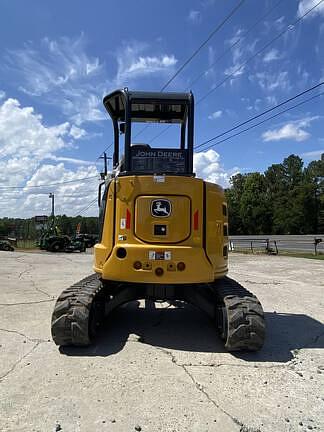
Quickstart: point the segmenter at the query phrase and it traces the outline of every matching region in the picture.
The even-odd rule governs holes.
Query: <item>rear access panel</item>
[[[190,236],[191,224],[190,218],[191,212],[191,206],[190,199],[185,196],[180,196],[163,195],[159,196],[138,196],[135,202],[135,235],[141,240],[150,243],[178,243],[184,241]]]

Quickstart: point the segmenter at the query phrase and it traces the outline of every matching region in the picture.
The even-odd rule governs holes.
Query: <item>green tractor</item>
[[[14,247],[11,245],[9,241],[5,240],[0,240],[0,251],[14,251]]]
[[[41,235],[38,245],[40,249],[52,252],[71,252],[75,251],[86,252],[86,245],[82,238],[80,239],[71,238],[66,235],[60,234],[59,229],[53,225],[44,231]]]

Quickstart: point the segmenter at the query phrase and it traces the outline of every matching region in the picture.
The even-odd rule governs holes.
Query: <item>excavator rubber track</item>
[[[259,350],[263,345],[265,334],[265,324],[263,310],[259,300],[239,283],[227,277],[217,280],[210,284],[179,286],[166,287],[152,292],[148,286],[132,284],[119,284],[113,288],[109,289],[107,283],[103,284],[98,275],[94,274],[82,280],[63,291],[57,300],[52,317],[52,336],[55,343],[61,346],[71,345],[78,346],[86,346],[90,344],[96,332],[96,328],[100,325],[106,314],[122,304],[137,299],[145,298],[169,300],[173,299],[182,300],[195,305],[206,312],[214,321],[228,351],[238,351],[242,350],[253,351]]]
[[[236,281],[230,278],[226,277],[215,281],[212,285],[217,301],[218,308],[216,314],[219,332],[221,337],[225,343],[225,348],[229,351],[238,351],[242,350],[253,351],[257,351],[263,346],[265,335],[265,320],[262,306],[257,297],[250,292]]]
[[[86,346],[90,344],[92,337],[95,332],[96,322],[95,318],[97,319],[104,304],[100,299],[100,294],[102,287],[101,282],[97,274],[93,274],[72,285],[61,293],[56,302],[52,317],[51,327],[52,337],[56,345],[63,346],[71,345],[78,346]]]

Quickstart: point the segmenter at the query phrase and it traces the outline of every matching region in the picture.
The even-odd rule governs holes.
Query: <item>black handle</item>
[[[102,186],[106,183],[104,182],[103,182],[99,184],[98,191],[98,206],[100,209],[101,203],[101,194]]]

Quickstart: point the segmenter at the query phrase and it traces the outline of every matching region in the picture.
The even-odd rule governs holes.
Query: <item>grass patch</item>
[[[278,255],[285,256],[287,256],[299,258],[303,258],[319,260],[324,260],[324,255],[323,253],[319,253],[316,255],[310,253],[300,252],[281,251]]]

